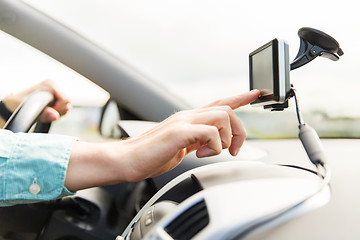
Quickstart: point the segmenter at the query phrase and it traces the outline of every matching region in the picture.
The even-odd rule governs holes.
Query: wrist
[[[9,94],[11,95],[6,96],[2,101],[6,107],[9,111],[14,112],[19,105],[21,104],[22,100],[14,94]]]
[[[2,119],[6,122],[10,117],[11,116],[13,111],[10,110],[6,105],[4,100],[1,100],[0,103],[0,115]]]
[[[127,181],[128,179],[126,175],[127,170],[124,164],[128,155],[122,141],[118,142],[90,143],[78,141],[74,145],[70,157],[66,176],[65,185],[70,191],[75,191],[88,188],[114,184]]]
[[[3,127],[8,120],[12,114],[21,103],[18,98],[13,94],[11,94],[7,96],[2,100],[0,102],[0,126]]]
[[[133,168],[132,163],[136,162],[136,156],[137,152],[130,140],[121,140],[115,142],[109,143],[105,143],[106,147],[107,157],[108,160],[107,165],[110,166],[111,172],[114,177],[114,181],[118,183],[121,182],[135,182],[139,181],[137,176],[137,172]]]

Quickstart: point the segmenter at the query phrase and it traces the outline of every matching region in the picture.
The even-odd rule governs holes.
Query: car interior
[[[294,79],[305,76],[319,78],[359,76],[358,71],[337,75],[351,51],[344,38],[320,29],[302,25],[292,31],[297,42],[280,41],[277,36],[271,39],[253,39],[249,33],[244,41],[246,70],[245,91],[261,87],[264,80],[263,65],[257,65],[263,61],[273,61],[266,74],[271,76],[273,93],[258,99],[255,105],[236,112],[245,125],[248,133],[248,137],[237,158],[224,151],[217,156],[200,159],[191,152],[178,167],[162,175],[134,183],[124,183],[78,191],[74,196],[44,202],[0,208],[0,239],[8,240],[25,239],[53,240],[108,239],[125,240],[144,239],[315,239],[356,239],[360,234],[356,224],[360,212],[357,206],[360,196],[357,186],[358,181],[360,121],[357,116],[356,93],[349,94],[349,103],[343,112],[337,111],[335,90],[343,90],[337,84],[321,87],[321,94],[329,93],[330,98],[309,111],[310,107],[320,101],[312,92],[317,87]],[[111,52],[45,12],[37,8],[34,0],[0,0],[0,29],[6,38],[14,38],[44,54],[102,89],[106,94],[95,111],[87,112],[74,109],[80,115],[96,115],[96,140],[118,139],[138,136],[176,112],[192,108],[191,98],[186,97],[191,91],[184,91],[185,100],[166,87],[185,85],[195,89],[198,85],[180,81],[162,84],[144,74],[139,66],[135,67]],[[17,132],[68,133],[62,127],[75,125],[76,121],[69,119],[69,123],[45,125],[38,121],[41,111],[53,101],[52,97],[41,92],[31,96],[7,122],[5,128]],[[211,96],[211,80],[209,84],[199,83],[202,90]],[[334,105],[333,111],[328,112],[324,105]],[[292,49],[298,49],[296,56],[289,56]],[[135,0],[134,10],[140,8]]]

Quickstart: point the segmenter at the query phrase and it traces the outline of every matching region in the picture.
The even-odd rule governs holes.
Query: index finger
[[[240,107],[248,104],[252,102],[258,98],[260,94],[260,91],[256,89],[254,89],[254,90],[234,96],[229,97],[215,101],[205,106],[205,107],[220,106],[228,105],[229,106],[234,110]]]

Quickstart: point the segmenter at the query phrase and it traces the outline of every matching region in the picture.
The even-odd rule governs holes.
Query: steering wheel
[[[39,121],[39,117],[45,108],[50,105],[54,100],[54,96],[50,92],[44,91],[38,91],[29,95],[25,100],[14,112],[5,124],[3,128],[10,130],[15,133],[18,132],[29,132],[34,123],[37,122],[34,132],[48,133],[51,123],[44,123]]]

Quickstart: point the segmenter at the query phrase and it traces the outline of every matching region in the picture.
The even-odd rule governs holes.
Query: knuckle
[[[231,107],[228,105],[224,105],[223,107],[225,111],[230,112],[232,112],[233,111]]]
[[[226,127],[227,127],[230,122],[230,117],[228,113],[223,111],[222,111],[220,112],[219,112],[218,116],[217,116],[219,120],[221,123],[221,128]]]
[[[231,144],[231,141],[230,141],[226,139],[225,139],[223,140],[222,141],[222,145],[223,149],[229,148]]]
[[[219,130],[217,127],[213,126],[209,126],[208,131],[209,131],[209,135],[215,137],[213,138],[217,138],[220,137]]]
[[[222,106],[223,116],[225,118],[229,119],[230,117],[231,115],[232,117],[233,111],[230,106],[225,105],[227,106]]]
[[[217,127],[215,126],[209,126],[208,130],[211,135],[218,135],[219,133],[219,131]]]
[[[242,127],[241,136],[243,136],[244,140],[247,136],[247,133],[245,129],[243,128]]]

